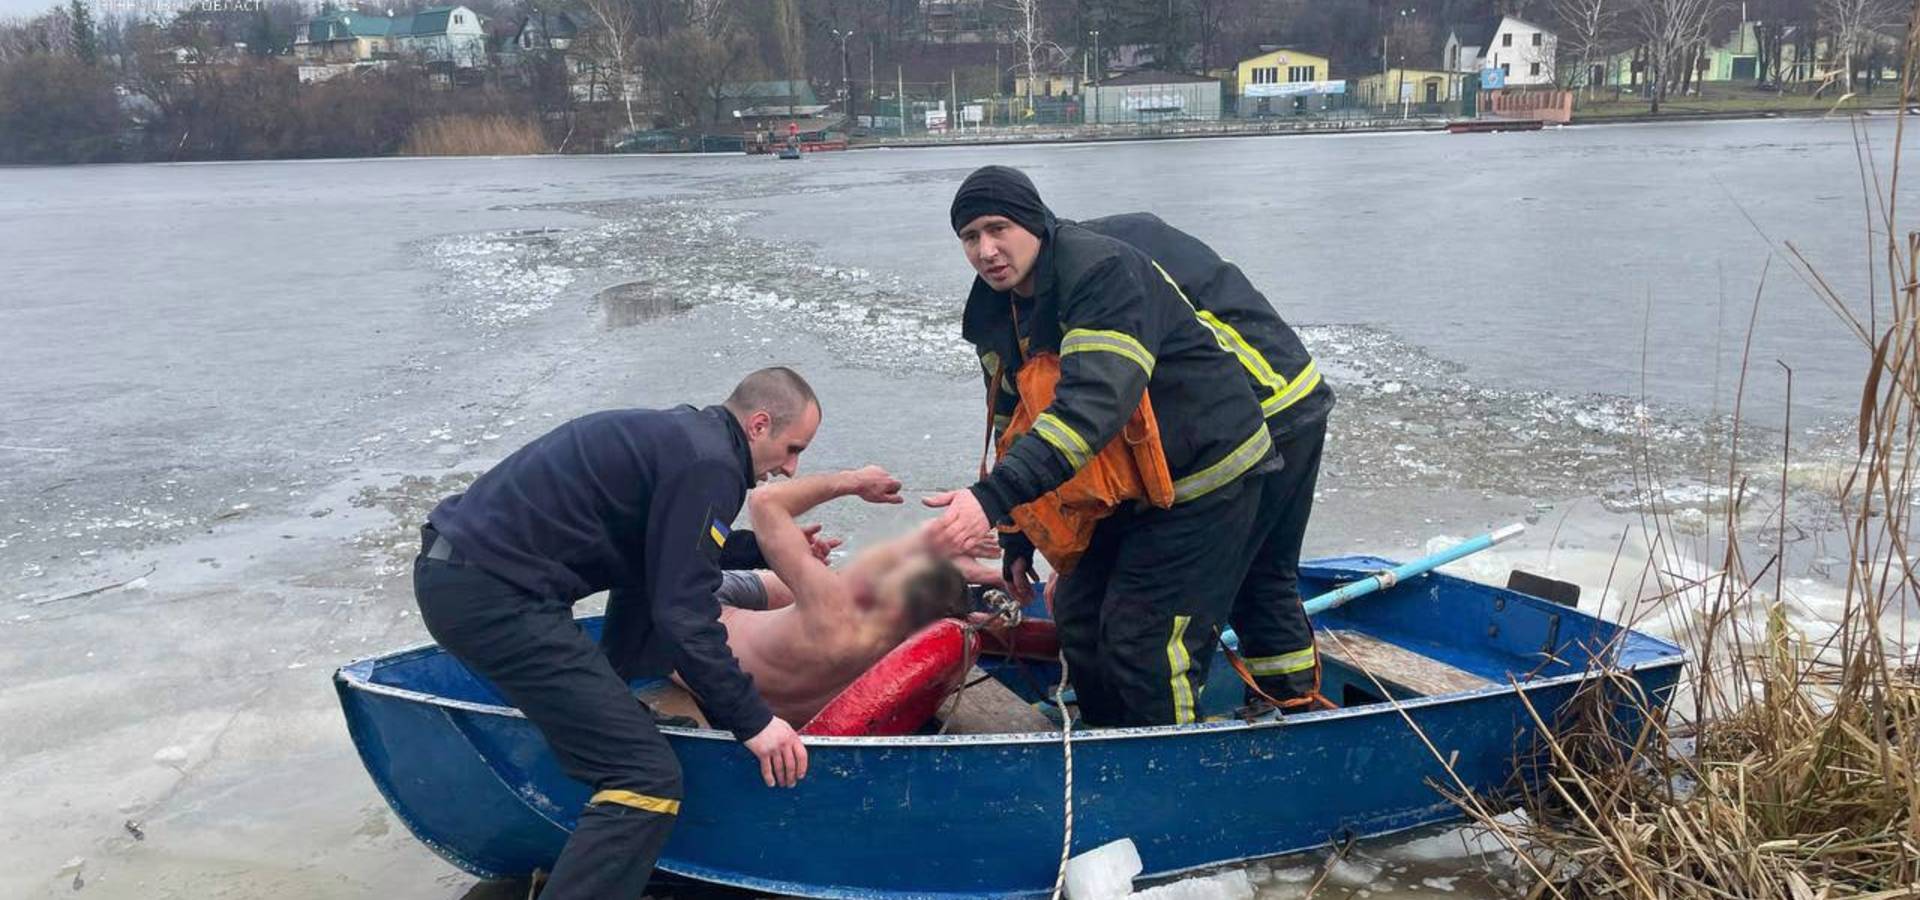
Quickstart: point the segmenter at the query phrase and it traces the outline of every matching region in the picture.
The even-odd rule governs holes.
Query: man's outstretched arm
[[[801,477],[760,486],[749,494],[748,505],[763,556],[776,576],[791,590],[797,604],[833,603],[845,599],[845,593],[833,572],[813,551],[807,532],[796,522],[796,517],[834,498],[857,495],[873,503],[900,503],[900,482],[875,465],[860,470]]]

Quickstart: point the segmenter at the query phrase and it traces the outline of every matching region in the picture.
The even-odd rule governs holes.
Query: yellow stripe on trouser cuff
[[[1099,351],[1114,353],[1135,362],[1147,375],[1151,376],[1156,359],[1138,340],[1123,332],[1106,330],[1074,329],[1067,332],[1061,343],[1061,356],[1082,352]]]
[[[1168,660],[1171,674],[1170,683],[1174,715],[1174,724],[1188,724],[1195,720],[1194,711],[1195,699],[1188,673],[1191,662],[1190,656],[1184,644],[1184,634],[1190,621],[1189,616],[1175,616],[1167,649]]]
[[[1067,459],[1072,468],[1076,470],[1084,466],[1091,455],[1089,445],[1079,435],[1050,412],[1036,418],[1032,430],[1042,438],[1061,452]]]
[[[677,815],[681,806],[681,800],[664,798],[622,790],[604,790],[596,793],[589,799],[589,805],[610,803],[661,814]]]
[[[1269,416],[1293,405],[1302,399],[1321,383],[1322,378],[1317,371],[1316,362],[1310,360],[1287,389],[1270,397],[1262,403],[1263,413]]]
[[[1174,483],[1175,502],[1180,503],[1199,498],[1230,483],[1266,458],[1272,446],[1270,434],[1263,422],[1253,435],[1219,461]]]
[[[1310,670],[1316,665],[1316,654],[1313,646],[1305,649],[1269,657],[1248,658],[1244,660],[1249,670],[1256,676],[1276,676]]]

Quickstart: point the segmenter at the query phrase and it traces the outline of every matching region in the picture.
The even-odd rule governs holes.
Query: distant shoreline
[[[1450,123],[1483,120],[1426,118],[1414,120],[1356,120],[1351,123],[1334,120],[1320,120],[1291,127],[1219,127],[1188,123],[1165,130],[1092,131],[1085,126],[1070,126],[1048,131],[1029,133],[1008,132],[970,136],[873,140],[857,139],[850,143],[849,150],[900,149],[977,146],[1071,144],[1255,137],[1294,137],[1345,134],[1372,134],[1444,132]],[[1643,124],[1821,118],[1853,115],[1888,116],[1899,112],[1897,104],[1841,110],[1796,109],[1680,112],[1576,117],[1567,126]]]

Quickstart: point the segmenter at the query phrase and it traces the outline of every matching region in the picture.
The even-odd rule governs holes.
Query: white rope
[[[1062,672],[1055,696],[1055,701],[1062,718],[1062,742],[1064,762],[1064,820],[1062,849],[1054,887],[1052,893],[1052,900],[1058,900],[1062,897],[1068,864],[1071,854],[1073,827],[1073,758],[1071,742],[1072,721],[1063,698],[1068,682],[1068,666],[1062,650],[1059,656]]]

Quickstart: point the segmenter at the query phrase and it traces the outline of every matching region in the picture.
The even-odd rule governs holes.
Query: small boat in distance
[[[1249,723],[1231,717],[1243,690],[1225,659],[1216,662],[1198,703],[1205,722],[1179,726],[1074,731],[1072,745],[1072,852],[1131,837],[1151,878],[1457,819],[1460,812],[1434,785],[1492,794],[1511,788],[1539,745],[1529,703],[1549,722],[1607,667],[1627,675],[1652,709],[1665,707],[1687,656],[1677,646],[1532,594],[1433,573],[1395,579],[1385,559],[1346,556],[1302,565],[1302,592],[1311,596],[1377,579],[1386,589],[1315,616],[1323,664],[1322,692],[1339,707]],[[683,767],[686,801],[658,866],[671,874],[762,892],[817,897],[1041,897],[1049,894],[1060,858],[1067,777],[1059,732],[941,735],[930,727],[906,737],[809,737],[810,775],[793,790],[765,789],[755,759],[723,731],[664,728]],[[446,652],[429,645],[351,663],[335,673],[335,684],[354,743],[377,787],[413,834],[448,861],[481,877],[512,877],[552,865],[590,791],[565,776],[533,726]],[[979,667],[1027,702],[1046,704],[1059,667],[1036,654],[982,655]],[[590,635],[598,633],[598,617],[579,620]]]

